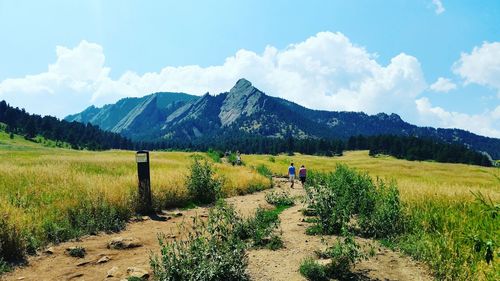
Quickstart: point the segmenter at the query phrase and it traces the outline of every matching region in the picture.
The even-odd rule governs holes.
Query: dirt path
[[[193,216],[205,216],[209,212],[205,207],[182,211],[175,210],[161,217],[128,224],[127,229],[118,234],[90,236],[84,237],[77,241],[65,242],[51,248],[52,254],[45,253],[29,258],[29,266],[18,268],[13,272],[0,277],[0,280],[121,280],[128,276],[127,269],[133,267],[147,271],[149,270],[149,256],[151,252],[158,252],[157,233],[163,232],[172,239],[180,235],[178,224],[191,222]],[[300,202],[295,206],[286,210],[280,215],[282,232],[285,248],[277,251],[265,250],[249,250],[249,272],[253,280],[305,280],[298,271],[301,260],[308,256],[312,256],[314,250],[326,248],[319,236],[305,236],[306,223],[302,222],[302,215],[299,210],[303,207]],[[420,265],[392,251],[377,247],[378,251],[375,257],[363,262],[356,267],[356,271],[362,280],[432,280]],[[266,191],[227,199],[229,203],[234,205],[241,214],[247,216],[253,213],[258,206],[268,206],[265,200]],[[107,245],[110,240],[117,237],[130,237],[139,240],[142,246],[123,250],[108,249]],[[87,253],[84,259],[74,258],[66,254],[66,249],[73,246],[85,247]],[[291,193],[295,196],[302,196],[304,192],[297,183]],[[275,179],[276,188],[289,188],[281,179]],[[108,257],[109,261],[102,263],[96,262],[103,257]],[[177,212],[183,215],[177,217],[172,215]],[[334,239],[330,237],[325,240]],[[114,270],[112,274],[107,273]]]
[[[314,257],[314,250],[324,250],[327,246],[325,242],[331,244],[336,241],[334,236],[310,236],[305,234],[305,230],[309,224],[303,221],[303,216],[300,210],[306,207],[297,200],[296,206],[286,210],[280,215],[281,223],[282,237],[286,248],[275,251],[265,249],[249,251],[250,263],[249,270],[252,277],[256,280],[284,280],[288,281],[305,280],[300,274],[298,270],[302,260],[307,257]],[[376,246],[375,251],[375,256],[365,261],[360,262],[354,270],[356,280],[432,280],[422,265],[396,252],[380,247],[378,243],[360,238],[356,238],[357,242],[362,245],[372,244]],[[303,196],[304,192],[302,188],[292,190],[292,194],[298,196]],[[275,181],[277,187],[287,188],[287,184],[279,179]]]

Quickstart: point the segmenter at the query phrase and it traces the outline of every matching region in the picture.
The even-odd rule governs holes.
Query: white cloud
[[[415,57],[402,53],[393,57],[386,66],[378,63],[374,54],[368,52],[365,48],[355,45],[343,33],[321,32],[302,42],[290,45],[281,51],[269,45],[261,54],[246,50],[240,50],[219,65],[204,67],[193,65],[175,67],[167,66],[159,71],[140,74],[130,71],[123,73],[117,80],[109,77],[110,69],[105,66],[105,57],[102,46],[84,41],[72,49],[60,46],[56,48],[57,61],[49,65],[46,72],[13,79],[7,79],[0,82],[0,99],[5,99],[11,104],[25,108],[30,112],[55,115],[59,117],[78,112],[92,104],[99,106],[108,103],[112,103],[123,97],[143,96],[152,92],[165,91],[173,91],[201,95],[208,91],[214,95],[229,90],[239,78],[247,78],[257,87],[270,95],[277,96],[296,102],[309,108],[331,110],[363,111],[370,114],[381,112],[396,113],[413,122],[420,120],[418,115],[427,112],[417,108],[415,102],[428,87],[424,78],[419,61]]]
[[[145,73],[141,75],[130,71],[115,80],[108,76],[110,69],[104,66],[105,57],[101,46],[83,41],[76,48],[57,47],[57,61],[49,66],[47,72],[16,79],[7,79],[0,83],[0,97],[24,106],[30,111],[61,116],[79,111],[92,103],[98,105],[113,102],[122,97],[129,96],[139,96],[158,91],[180,91],[200,95],[208,91],[215,94],[229,90],[238,78],[245,77],[268,94],[286,98],[309,107],[320,109],[364,111],[370,113],[385,111],[403,114],[405,108],[414,107],[411,100],[426,87],[418,59],[402,53],[392,59],[388,66],[384,66],[377,63],[374,56],[361,47],[355,45],[342,33],[322,32],[298,44],[292,44],[282,51],[268,45],[262,54],[240,49],[234,56],[228,57],[222,65],[212,66],[203,68],[195,65],[176,67],[165,67],[161,71]]]
[[[483,135],[500,138],[500,131],[496,128],[500,128],[500,105],[496,107],[493,111],[486,111],[480,114],[471,115],[457,112],[450,112],[438,106],[433,106],[427,98],[423,97],[415,101],[419,115],[420,121],[423,123],[438,127],[447,128],[459,128],[471,131]]]
[[[435,9],[435,13],[439,15],[440,14],[444,12],[445,10],[445,9],[443,5],[441,0],[432,0],[432,4],[434,5]]]
[[[500,42],[494,42],[492,43],[484,42],[482,46],[474,48],[471,53],[462,53],[460,59],[454,64],[453,69],[454,73],[462,77],[466,84],[471,83],[475,83],[481,85],[490,87],[498,91],[498,95],[500,98]]]
[[[456,84],[454,84],[451,80],[447,78],[439,77],[436,82],[431,85],[430,88],[432,90],[436,92],[448,92],[457,88]]]

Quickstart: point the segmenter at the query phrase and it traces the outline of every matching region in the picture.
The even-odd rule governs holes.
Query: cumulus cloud
[[[421,97],[423,91],[428,88],[418,59],[405,53],[398,54],[385,65],[379,63],[376,56],[362,47],[355,45],[343,33],[321,32],[302,42],[290,45],[281,50],[268,45],[262,53],[241,49],[218,65],[203,67],[192,65],[175,67],[167,66],[157,72],[137,73],[129,70],[116,79],[109,76],[110,68],[105,65],[104,50],[100,45],[83,41],[73,49],[61,46],[56,47],[57,59],[42,73],[0,81],[0,99],[6,99],[9,103],[26,108],[29,112],[54,115],[61,117],[78,112],[90,105],[102,106],[107,103],[112,103],[123,97],[136,97],[159,91],[170,91],[201,95],[208,91],[214,95],[229,90],[239,78],[247,78],[257,87],[270,95],[277,96],[296,102],[309,108],[331,110],[363,111],[370,114],[382,112],[397,113],[412,122],[420,120],[418,115],[433,111],[419,109],[414,102]]]
[[[448,92],[457,88],[456,84],[454,84],[451,80],[447,78],[439,77],[436,82],[431,85],[430,88],[432,90],[436,92],[444,92],[444,93]]]
[[[479,47],[475,46],[471,53],[462,53],[460,59],[454,64],[453,69],[454,73],[462,77],[466,84],[471,83],[475,83],[481,85],[490,87],[497,90],[499,98],[500,96],[500,42],[495,42],[491,43],[485,42]]]
[[[447,111],[441,107],[432,105],[428,98],[423,97],[416,100],[415,103],[422,123],[429,124],[437,127],[448,128],[459,128],[475,132],[479,134],[493,137],[500,138],[500,130],[496,129],[500,127],[500,105],[491,111],[486,111],[480,114],[476,114],[472,115],[463,113]]]
[[[104,66],[105,58],[102,47],[96,44],[83,41],[73,49],[60,46],[56,49],[57,61],[49,66],[47,72],[16,79],[7,79],[0,83],[0,96],[10,101],[18,101],[30,111],[61,116],[79,111],[91,104],[102,105],[126,96],[139,96],[158,91],[179,91],[200,95],[208,91],[215,94],[229,90],[238,78],[245,77],[268,94],[282,97],[313,108],[332,110],[350,110],[374,113],[384,111],[404,114],[406,109],[413,107],[412,101],[426,86],[418,59],[403,53],[393,58],[387,66],[381,65],[375,60],[375,56],[361,47],[354,45],[343,33],[321,32],[300,43],[290,45],[282,51],[268,45],[261,54],[246,50],[240,50],[233,56],[227,58],[222,65],[203,67],[195,65],[176,67],[167,66],[159,71],[140,74],[130,71],[125,73],[115,80],[109,76],[110,69]]]
[[[435,13],[439,15],[440,14],[444,12],[445,10],[444,6],[443,5],[441,0],[432,0],[432,4],[433,4],[435,9]]]

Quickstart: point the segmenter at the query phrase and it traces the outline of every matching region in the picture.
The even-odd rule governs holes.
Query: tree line
[[[42,116],[28,113],[23,109],[15,108],[9,105],[4,101],[0,101],[0,122],[6,124],[6,131],[10,133],[22,135],[27,139],[32,139],[38,135],[51,140],[69,143],[73,149],[105,150],[106,149],[134,149],[134,143],[130,140],[118,134],[101,130],[98,126],[76,122],[69,122],[50,116]]]
[[[24,135],[26,139],[32,139],[38,135],[51,140],[65,142],[75,149],[101,150],[112,149],[182,150],[193,151],[207,151],[211,149],[221,151],[239,151],[246,154],[273,154],[298,152],[304,154],[330,156],[342,155],[344,150],[369,150],[370,155],[385,154],[401,159],[414,160],[431,160],[439,162],[471,164],[485,166],[492,166],[492,161],[487,155],[473,150],[461,144],[449,143],[434,139],[391,135],[365,136],[352,136],[346,142],[338,139],[314,138],[294,138],[290,132],[283,137],[267,137],[246,133],[239,130],[228,130],[218,135],[209,135],[196,138],[178,138],[170,140],[144,141],[133,141],[118,134],[102,130],[97,126],[88,123],[70,122],[50,116],[42,116],[28,113],[23,109],[11,107],[4,101],[0,101],[0,122],[5,123],[7,132]]]
[[[404,159],[412,161],[416,160],[420,161],[429,160],[446,163],[458,163],[471,164],[485,166],[493,166],[492,161],[487,155],[473,150],[461,144],[451,143],[447,143],[434,139],[409,136],[384,135],[372,136],[364,136],[360,135],[350,137],[347,142],[346,149],[351,150],[369,150],[369,154],[372,156],[379,154],[384,154],[393,156],[400,159]]]
[[[233,131],[227,132],[220,135],[204,136],[191,139],[184,139],[164,140],[153,142],[138,142],[137,147],[150,150],[177,150],[200,151],[207,151],[210,149],[220,151],[237,151],[247,154],[268,154],[291,153],[295,152],[312,155],[335,156],[342,155],[345,146],[343,141],[334,139],[316,139],[310,138],[302,139],[298,139],[291,136],[283,137],[268,137],[253,135],[246,133]]]

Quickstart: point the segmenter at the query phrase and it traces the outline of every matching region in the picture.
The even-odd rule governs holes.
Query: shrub
[[[349,168],[345,165],[338,165],[336,169],[333,173],[324,174],[320,173],[311,173],[306,187],[306,191],[310,204],[310,208],[313,208],[319,219],[318,222],[324,234],[339,234],[342,228],[346,227],[352,215],[363,213],[369,213],[373,210],[374,204],[374,192],[375,188],[370,177],[366,174],[361,174]]]
[[[338,238],[336,243],[330,247],[322,254],[323,256],[331,259],[331,263],[327,266],[328,270],[329,277],[340,278],[346,278],[350,273],[350,268],[363,258],[367,257],[360,251],[360,246],[356,243],[352,234],[348,233],[346,229],[343,229],[342,231],[344,238]]]
[[[261,164],[256,167],[256,171],[260,174],[266,177],[272,177],[273,173],[272,172],[266,165],[262,164]]]
[[[258,247],[265,247],[269,245],[271,241],[276,245],[278,244],[277,239],[282,239],[274,233],[278,227],[280,222],[278,216],[279,212],[275,210],[267,210],[259,207],[256,211],[254,216],[242,221],[238,225],[235,230],[236,235],[241,239],[250,241],[251,246]],[[274,247],[273,245],[268,247]]]
[[[245,280],[249,280],[246,270],[248,259],[245,253],[245,244],[235,235],[233,231],[239,220],[233,208],[221,203],[210,211],[208,220],[206,224],[196,221],[194,223],[193,230],[189,233],[188,238],[182,241],[177,241],[167,242],[163,235],[159,235],[159,241],[161,248],[161,258],[157,256],[151,256],[150,262],[155,280],[169,281],[186,280],[200,280],[207,281],[226,280],[230,281]]]
[[[306,259],[302,261],[299,270],[302,276],[303,275],[307,280],[314,281],[328,281],[329,279],[327,275],[326,269],[325,266],[321,265],[313,259],[311,258],[306,258]]]
[[[267,243],[267,248],[274,251],[280,249],[284,248],[284,243],[280,236],[275,234],[273,234],[269,240],[268,245]]]
[[[7,268],[5,261],[18,261],[23,259],[26,251],[26,245],[25,241],[21,232],[16,225],[12,224],[8,214],[0,214],[0,267]]]
[[[233,166],[238,164],[237,157],[235,153],[232,153],[228,155],[227,158],[229,163],[233,165]]]
[[[12,269],[10,265],[1,258],[0,259],[0,276],[4,273],[10,272]]]
[[[289,192],[283,191],[273,191],[268,193],[267,193],[265,197],[267,203],[277,206],[293,206],[294,204],[294,200],[291,196]]]
[[[388,185],[379,180],[375,195],[375,203],[372,211],[368,213],[361,213],[359,217],[359,224],[361,228],[361,232],[365,235],[377,238],[390,238],[402,233],[404,226],[404,216],[399,196],[399,192],[394,182],[392,182]]]
[[[95,199],[82,201],[74,207],[68,209],[68,215],[67,215],[71,229],[74,229],[76,233],[75,237],[86,234],[96,234],[100,231],[104,231],[107,233],[117,232],[123,229],[127,221],[132,215],[132,211],[128,208],[124,206],[111,205],[101,194]]]
[[[207,156],[213,160],[213,161],[217,163],[221,163],[221,158],[225,155],[220,151],[209,149],[207,152]]]
[[[85,248],[78,246],[76,247],[72,247],[67,250],[69,256],[80,258],[84,258],[86,254],[86,252]]]
[[[206,204],[213,203],[220,195],[222,184],[222,180],[215,178],[215,174],[212,165],[205,160],[202,162],[199,158],[194,158],[192,164],[190,168],[190,173],[187,178],[187,188],[191,197],[195,203]]]
[[[361,233],[367,236],[379,238],[388,238],[396,236],[404,230],[405,222],[405,217],[399,197],[399,192],[394,181],[388,184],[380,180],[375,184],[367,174],[357,172],[344,165],[339,165],[333,173],[311,173],[310,178],[305,187],[310,207],[318,217],[317,223],[308,233],[339,234],[343,228],[347,228],[352,219],[357,215]]]

